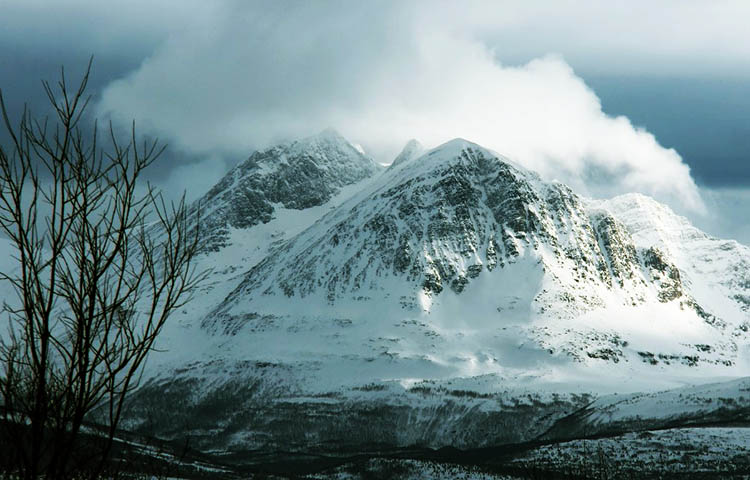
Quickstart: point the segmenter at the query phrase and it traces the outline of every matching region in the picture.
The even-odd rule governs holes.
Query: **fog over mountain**
[[[598,2],[496,3],[466,2],[460,9],[447,2],[381,2],[350,8],[339,2],[304,4],[290,2],[135,3],[102,5],[81,0],[64,6],[33,2],[6,2],[0,56],[8,67],[0,75],[17,111],[23,98],[42,106],[37,77],[54,78],[58,64],[67,63],[70,72],[79,72],[90,53],[96,56],[94,78],[97,112],[127,126],[134,117],[143,132],[157,135],[172,145],[163,162],[152,171],[152,179],[176,196],[189,178],[188,194],[195,199],[252,150],[335,127],[383,163],[392,159],[411,134],[430,148],[457,136],[468,138],[509,155],[546,178],[564,181],[582,192],[604,197],[636,190],[654,196],[713,231],[743,237],[736,211],[723,209],[701,198],[701,187],[715,197],[745,198],[724,189],[743,190],[750,181],[747,158],[748,119],[741,112],[746,98],[748,43],[743,22],[748,5],[739,1],[671,3],[630,2],[625,6],[602,6]]]

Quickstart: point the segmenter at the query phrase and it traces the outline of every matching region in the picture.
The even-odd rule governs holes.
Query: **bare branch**
[[[87,134],[81,130],[89,100],[86,89],[92,65],[91,60],[76,89],[69,86],[63,69],[55,88],[46,81],[42,85],[54,112],[54,129],[25,110],[17,128],[12,125],[0,90],[0,110],[11,141],[0,148],[0,231],[13,241],[18,269],[0,273],[0,281],[9,282],[18,297],[4,304],[3,313],[8,319],[8,332],[0,337],[0,397],[2,405],[4,445],[13,445],[18,476],[60,478],[88,475],[96,477],[103,472],[127,394],[139,385],[143,364],[171,313],[186,303],[205,274],[196,271],[193,261],[197,252],[198,228],[188,228],[188,215],[184,200],[168,206],[149,184],[140,196],[138,184],[144,169],[156,161],[165,149],[156,140],[139,143],[134,124],[126,141],[118,138],[110,122],[108,131],[110,150],[100,150],[96,122]],[[105,411],[107,435],[94,453],[89,443],[82,443],[80,430],[96,410]]]

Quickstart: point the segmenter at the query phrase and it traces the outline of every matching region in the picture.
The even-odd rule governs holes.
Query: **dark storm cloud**
[[[37,118],[52,114],[49,103],[41,82],[46,80],[54,86],[60,78],[61,67],[65,68],[67,83],[77,85],[91,57],[95,58],[88,84],[88,91],[96,104],[103,89],[113,81],[135,70],[169,35],[172,28],[179,28],[180,19],[189,18],[189,13],[173,4],[135,0],[131,2],[100,2],[76,0],[61,2],[31,0],[0,2],[0,87],[3,91],[10,118],[14,121],[19,118],[26,105]],[[201,160],[189,153],[168,149],[163,159],[150,169],[149,176],[156,180],[168,178],[175,167]],[[6,131],[0,129],[0,140],[6,139]],[[191,3],[186,1],[179,4],[190,10]]]
[[[81,1],[49,2],[31,0],[26,2],[5,1],[0,6],[0,84],[8,96],[9,104],[15,111],[26,102],[33,108],[46,108],[46,99],[41,88],[41,80],[55,81],[59,77],[60,67],[64,65],[72,78],[79,78],[93,54],[96,58],[96,66],[90,80],[91,92],[96,93],[114,79],[123,76],[137,67],[141,62],[163,39],[165,35],[155,24],[145,24],[137,20],[147,11],[146,4],[134,2],[131,8],[106,2],[85,2]]]

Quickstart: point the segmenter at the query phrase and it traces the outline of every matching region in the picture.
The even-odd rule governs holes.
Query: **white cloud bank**
[[[278,141],[308,135],[331,125],[385,162],[412,136],[429,146],[460,136],[496,150],[551,179],[559,179],[588,194],[603,196],[632,191],[647,193],[682,210],[702,211],[704,206],[688,167],[674,150],[662,148],[651,134],[632,125],[627,118],[604,115],[598,98],[560,56],[546,55],[519,66],[500,65],[493,50],[471,29],[477,11],[463,19],[444,14],[459,4],[441,4],[441,15],[429,14],[432,3],[356,3],[301,4],[226,2],[205,10],[185,29],[171,27],[169,37],[130,76],[112,83],[103,93],[98,112],[128,123],[134,117],[140,126],[194,153],[230,152],[244,156],[250,149]]]

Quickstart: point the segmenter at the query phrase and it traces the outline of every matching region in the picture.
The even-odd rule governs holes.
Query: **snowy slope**
[[[422,144],[415,139],[411,139],[406,143],[401,152],[397,155],[393,161],[389,166],[389,169],[395,168],[400,165],[420,156],[425,150]]]
[[[625,224],[637,245],[642,247],[651,246],[663,250],[679,269],[691,293],[699,303],[710,305],[717,317],[736,320],[744,332],[749,326],[741,320],[750,320],[747,314],[750,309],[750,248],[733,240],[723,240],[712,237],[691,225],[688,220],[675,214],[667,207],[641,194],[629,194],[596,203],[609,211]],[[745,315],[737,313],[738,307]]]
[[[216,337],[238,336],[227,343],[281,362],[328,358],[339,368],[338,358],[348,357],[361,360],[386,355],[404,368],[397,375],[438,378],[489,373],[512,377],[534,375],[554,381],[574,381],[591,366],[600,366],[627,376],[662,377],[661,384],[714,371],[726,375],[741,375],[748,363],[743,348],[746,314],[735,301],[733,308],[723,308],[735,291],[719,291],[697,283],[674,263],[692,255],[688,250],[677,256],[662,243],[646,241],[617,216],[619,212],[609,204],[582,199],[560,183],[548,183],[494,153],[463,140],[454,140],[383,174],[299,235],[281,244],[243,276],[242,281],[200,325]],[[375,367],[372,381],[386,374]],[[339,372],[335,378],[343,382],[346,375]],[[665,367],[675,376],[663,375]]]
[[[194,204],[194,220],[200,219],[204,240],[204,250],[218,250],[229,243],[230,228],[243,229],[266,223],[276,218],[278,209],[303,210],[325,204],[340,192],[343,187],[357,183],[372,176],[383,168],[357,147],[349,142],[332,129],[327,129],[319,134],[308,138],[279,145],[254,153],[246,160],[235,167],[205,195]]]
[[[601,202],[580,197],[564,184],[545,181],[502,156],[460,138],[418,155],[418,145],[409,143],[398,161],[383,171],[345,140],[329,132],[311,139],[267,150],[271,153],[234,170],[204,200],[206,220],[219,240],[199,258],[202,265],[215,268],[209,284],[166,330],[158,347],[166,352],[152,358],[139,408],[165,401],[184,402],[184,408],[165,417],[164,426],[177,424],[192,412],[213,410],[209,428],[195,426],[189,434],[221,448],[256,448],[324,442],[375,442],[473,446],[533,439],[587,403],[587,395],[652,391],[744,376],[748,370],[748,248],[709,237],[655,201],[635,194]],[[349,427],[371,411],[368,434],[351,438]],[[312,157],[316,175],[296,175],[301,167]],[[243,199],[260,197],[263,208],[246,207]],[[491,436],[481,432],[486,422],[499,422]],[[298,200],[307,197],[310,188],[323,193],[312,202]],[[288,185],[281,197],[265,185]],[[269,216],[255,214],[268,206]]]

